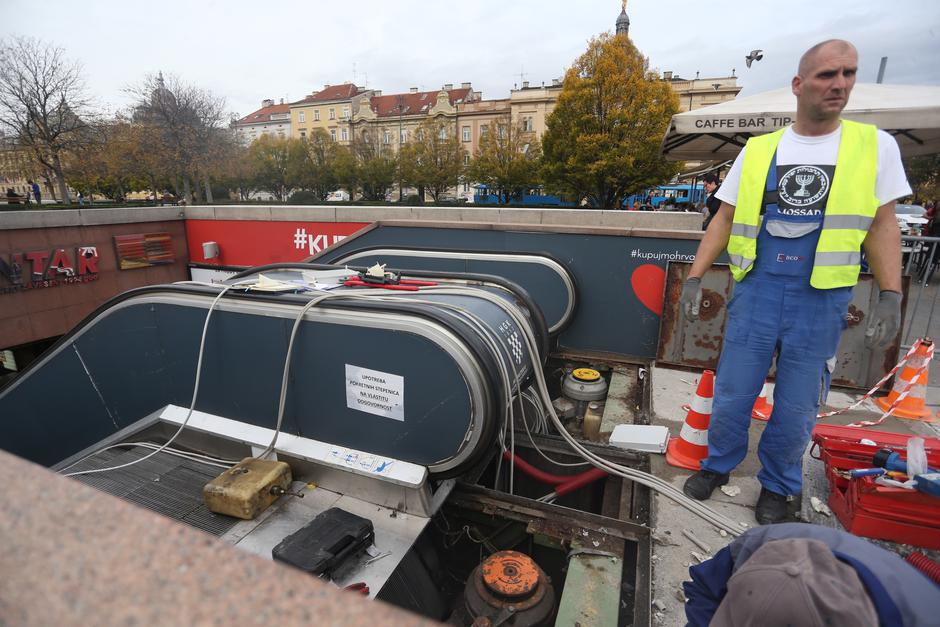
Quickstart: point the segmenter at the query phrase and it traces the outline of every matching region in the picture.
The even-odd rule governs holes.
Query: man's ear
[[[800,96],[801,84],[801,77],[797,75],[798,76],[794,76],[791,82],[791,89],[792,93],[796,96]]]

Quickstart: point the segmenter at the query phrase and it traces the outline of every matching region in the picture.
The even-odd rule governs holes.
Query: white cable
[[[229,468],[239,462],[235,460],[229,460],[217,458],[185,450],[169,447],[165,447],[164,452],[174,456],[209,465],[224,468]],[[136,447],[140,447],[150,449],[159,449],[158,445],[148,442],[123,442],[96,450],[85,457],[70,464],[61,470],[66,470],[87,460],[92,457],[105,451],[117,448]]]
[[[263,459],[274,450],[282,425],[286,402],[286,398],[293,348],[298,329],[307,311],[322,301],[333,296],[332,292],[323,292],[310,300],[300,311],[295,319],[290,336],[284,363],[276,424],[274,434],[270,443],[261,454],[256,457],[259,459]]]
[[[202,284],[222,289],[212,302],[206,315],[199,346],[192,399],[185,418],[175,433],[165,444],[142,457],[127,463],[111,467],[67,473],[63,476],[73,476],[105,472],[127,467],[138,463],[153,456],[167,448],[182,432],[186,426],[194,410],[198,394],[207,332],[210,320],[217,304],[224,294],[237,285],[235,284],[222,286],[214,284],[206,284]]]
[[[743,531],[739,524],[698,501],[687,497],[684,493],[667,482],[651,474],[610,462],[592,453],[573,438],[558,417],[552,405],[543,374],[540,369],[534,368],[538,392],[557,431],[578,454],[595,466],[615,475],[630,479],[654,490],[711,523],[733,535],[738,535]],[[517,312],[507,309],[508,313],[513,316],[522,332],[531,355],[538,354],[534,351],[535,341],[531,327]],[[475,295],[484,299],[491,300],[496,297],[482,290]]]

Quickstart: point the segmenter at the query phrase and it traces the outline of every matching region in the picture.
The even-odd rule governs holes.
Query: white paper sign
[[[353,409],[396,420],[404,421],[404,377],[347,364],[345,366],[347,407]]]

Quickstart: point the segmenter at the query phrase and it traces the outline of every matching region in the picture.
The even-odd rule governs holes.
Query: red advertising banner
[[[299,261],[317,253],[368,225],[360,222],[252,221],[220,220],[186,220],[186,228],[190,259],[194,263],[233,266],[255,266],[278,262]],[[207,242],[216,242],[219,248],[219,256],[212,259],[205,259],[202,244]]]

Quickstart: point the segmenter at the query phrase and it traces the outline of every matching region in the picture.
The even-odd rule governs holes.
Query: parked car
[[[920,235],[922,231],[926,232],[926,226],[929,221],[926,217],[926,210],[923,206],[908,204],[897,204],[895,209],[896,217],[902,235]]]
[[[330,193],[327,198],[327,202],[346,202],[350,200],[350,194],[344,190],[337,190]]]

